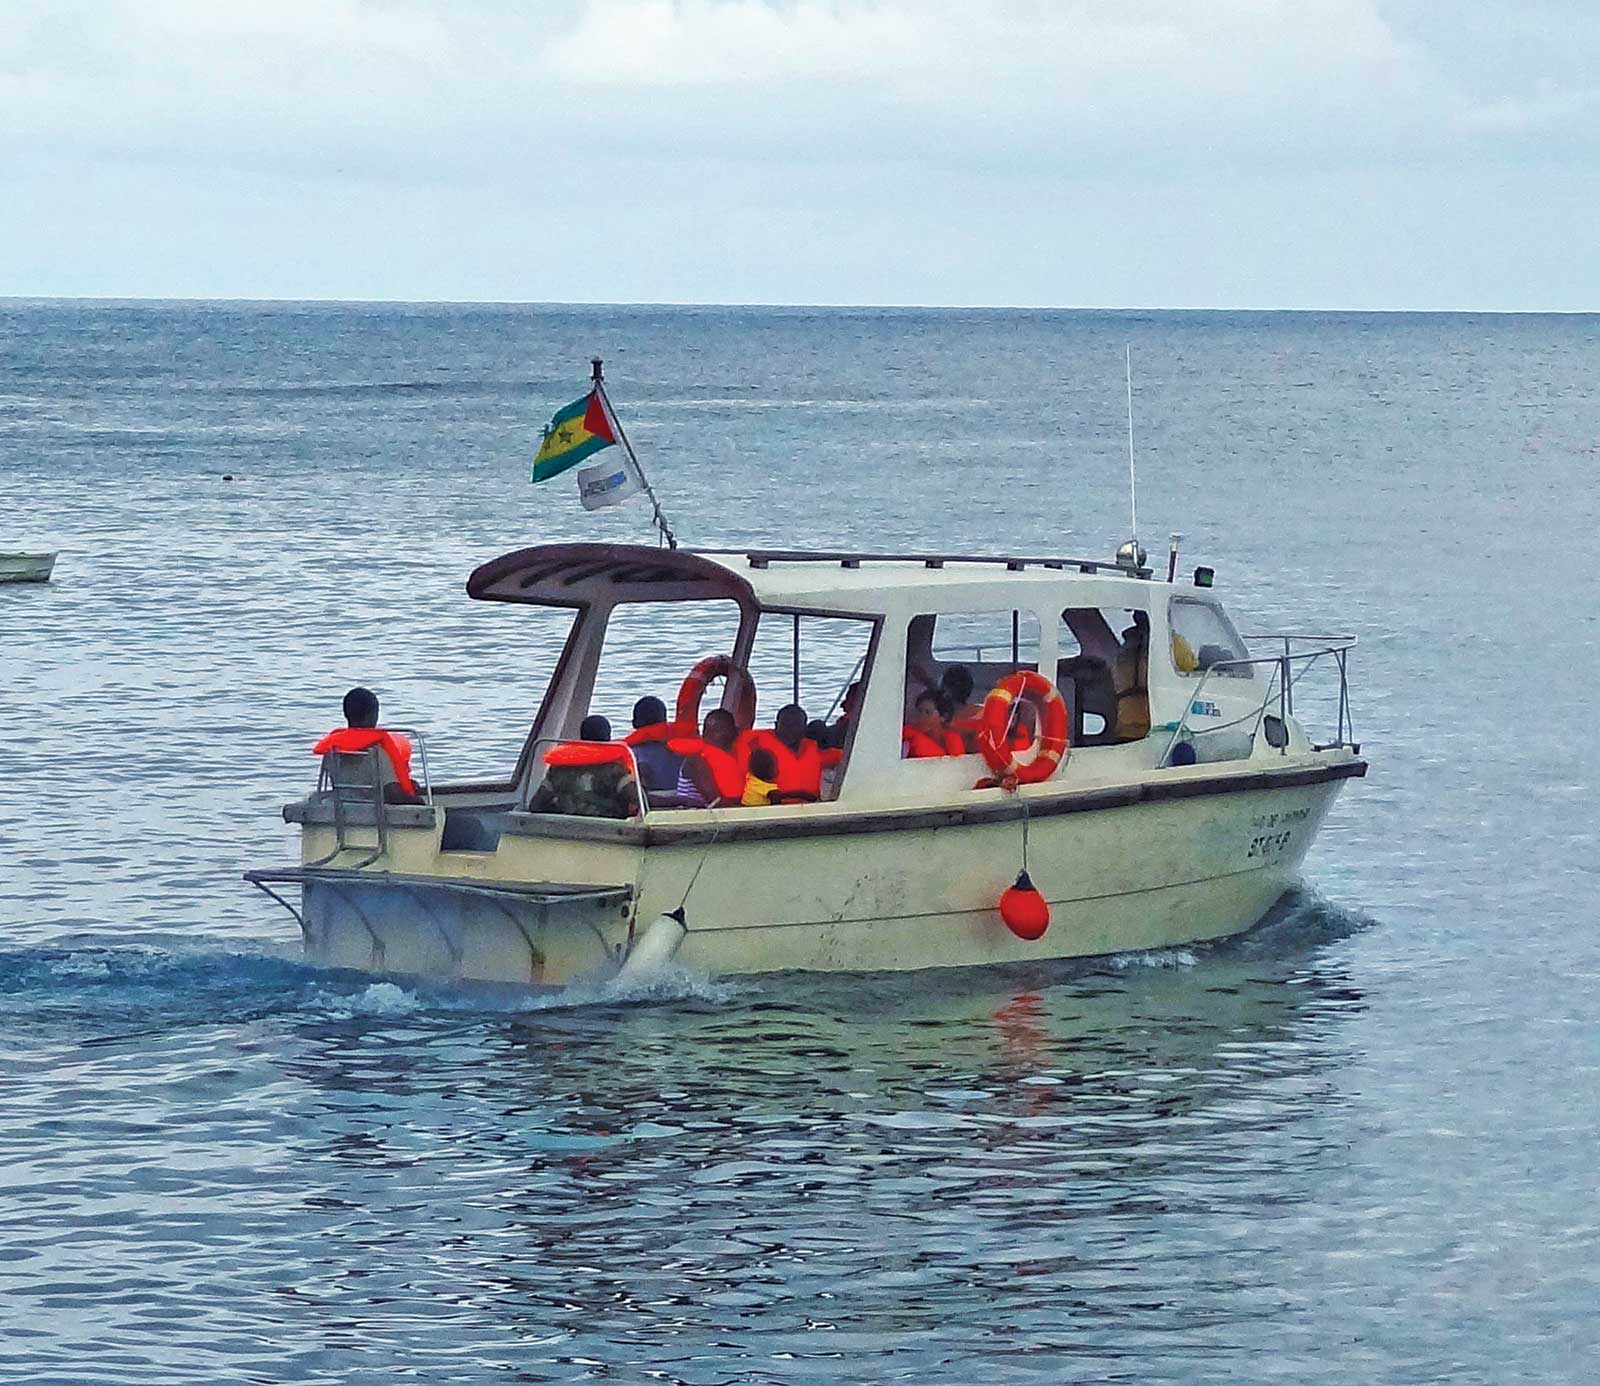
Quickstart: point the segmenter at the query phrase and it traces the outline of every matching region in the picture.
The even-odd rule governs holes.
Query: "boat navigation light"
[[[1138,544],[1136,539],[1130,539],[1119,546],[1115,555],[1115,565],[1131,573],[1137,573],[1144,568],[1147,556],[1146,551]]]
[[[1169,537],[1169,561],[1167,579],[1170,585],[1174,579],[1180,542],[1183,537],[1182,532],[1172,532]]]
[[[1211,588],[1214,584],[1214,569],[1208,566],[1199,566],[1194,571],[1194,586],[1201,588]]]

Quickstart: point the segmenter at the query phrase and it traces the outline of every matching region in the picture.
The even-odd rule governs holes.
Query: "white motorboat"
[[[1278,636],[1252,655],[1201,567],[1192,586],[1152,574],[1135,544],[1112,559],[664,549],[583,543],[527,547],[484,564],[467,581],[471,598],[540,607],[572,624],[517,762],[499,783],[430,783],[424,745],[420,804],[385,803],[380,774],[331,777],[283,811],[301,829],[302,865],[246,875],[297,915],[311,960],[374,971],[547,984],[677,963],[709,974],[953,967],[1150,949],[1236,934],[1256,924],[1290,885],[1342,782],[1367,772],[1348,719],[1347,637]],[[648,669],[731,669],[720,701],[743,721],[759,706],[839,696],[854,682],[849,714],[819,734],[840,744],[816,802],[692,808],[671,792],[645,791],[628,818],[550,810],[548,759],[601,703],[624,717],[635,694],[661,691],[614,678],[619,642],[626,674]],[[1043,714],[989,734],[989,752],[907,758],[908,717],[919,693],[960,665],[982,690],[1029,676]],[[1048,928],[1003,916],[1000,902],[1023,868],[1047,905]],[[1316,670],[1326,674],[1327,736],[1315,741],[1305,724]],[[1049,752],[1053,705],[1071,746],[1058,765]],[[688,679],[678,714],[692,720],[702,683]],[[626,770],[643,792],[637,756],[625,749]],[[984,701],[1005,718],[1009,694]]]
[[[0,551],[0,582],[49,582],[57,556],[55,552],[30,552]]]

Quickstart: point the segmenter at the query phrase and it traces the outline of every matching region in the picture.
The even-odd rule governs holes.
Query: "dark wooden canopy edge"
[[[580,606],[596,586],[617,590],[622,597],[635,599],[700,592],[707,596],[725,596],[746,602],[754,597],[749,581],[722,564],[684,550],[672,550],[640,545],[589,543],[536,545],[507,553],[478,566],[467,579],[466,592],[472,599]]]

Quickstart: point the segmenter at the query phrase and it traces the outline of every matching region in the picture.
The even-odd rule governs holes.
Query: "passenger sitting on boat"
[[[625,748],[611,741],[611,726],[604,716],[590,715],[580,725],[580,741],[559,744],[545,752],[546,778],[529,801],[528,812],[611,818],[628,818],[638,813],[638,793]]]
[[[646,696],[636,702],[632,715],[633,731],[624,738],[624,744],[632,748],[645,789],[649,791],[673,792],[676,788],[682,760],[666,746],[672,732],[663,701],[655,696]]]
[[[738,731],[733,714],[718,707],[704,717],[701,737],[674,737],[667,743],[669,751],[683,758],[676,788],[678,799],[687,807],[739,805],[743,797],[746,775],[737,747]]]
[[[342,706],[347,726],[330,732],[312,747],[313,754],[325,756],[331,753],[358,754],[377,746],[382,749],[388,772],[384,776],[384,800],[389,803],[406,804],[423,802],[410,771],[411,746],[406,738],[378,727],[379,699],[371,690],[357,685],[345,694]]]
[[[949,728],[950,706],[942,691],[928,688],[915,699],[913,718],[902,730],[902,758],[931,758],[965,755],[965,748],[960,736]]]
[[[952,711],[949,720],[949,729],[962,739],[964,751],[977,751],[976,737],[983,708],[971,702],[975,679],[964,665],[953,664],[944,669],[938,688],[944,695]]]
[[[822,750],[844,750],[859,710],[862,688],[860,680],[854,680],[846,689],[841,702],[841,715],[833,724],[827,725],[819,719],[809,724],[807,732]]]
[[[1114,741],[1128,741],[1141,739],[1149,733],[1151,727],[1148,691],[1149,616],[1144,611],[1134,611],[1133,624],[1122,632],[1122,645],[1112,661],[1112,676],[1116,691],[1117,714],[1114,729]]]
[[[772,796],[778,788],[777,780],[778,776],[777,760],[771,751],[762,746],[755,746],[750,752],[748,759],[748,771],[741,803],[745,806],[769,806],[772,802]]]
[[[798,704],[782,707],[776,716],[773,729],[747,733],[742,742],[753,753],[754,748],[766,749],[775,760],[777,791],[772,802],[813,802],[821,797],[823,768],[839,763],[843,752],[837,749],[823,750],[810,734],[806,714]]]

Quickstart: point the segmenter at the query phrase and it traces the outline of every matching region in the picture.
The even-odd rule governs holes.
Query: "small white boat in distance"
[[[386,803],[376,750],[367,777],[325,769],[317,791],[283,809],[302,832],[302,866],[246,873],[299,919],[311,960],[364,970],[548,984],[620,972],[626,982],[672,961],[702,972],[905,970],[1106,954],[1209,940],[1250,929],[1294,882],[1306,851],[1344,781],[1366,773],[1349,721],[1345,659],[1354,637],[1270,636],[1252,654],[1199,567],[1192,586],[1176,582],[1176,545],[1162,581],[1132,544],[1112,559],[680,549],[573,542],[520,549],[478,567],[466,585],[471,598],[555,609],[571,627],[515,766],[497,783],[431,784],[422,747],[419,804]],[[636,696],[669,692],[686,671],[667,745],[678,753],[696,736],[707,679],[725,675],[720,704],[746,729],[809,694],[833,762],[808,801],[699,807],[641,774],[643,742],[578,742],[581,722],[596,710],[626,721]],[[636,793],[614,813],[551,791],[555,766],[590,765],[610,752]],[[941,731],[928,687],[970,698]],[[1039,894],[1005,907],[1024,869]],[[1315,741],[1305,716],[1318,707],[1329,724]],[[1320,702],[1311,670],[1329,676]]]
[[[11,552],[0,551],[0,582],[49,582],[57,556],[55,552],[39,553]]]

